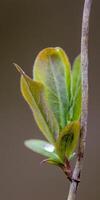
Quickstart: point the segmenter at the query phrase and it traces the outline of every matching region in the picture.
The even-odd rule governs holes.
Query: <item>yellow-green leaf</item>
[[[69,160],[73,154],[73,152],[74,152],[77,145],[80,132],[80,123],[79,121],[76,121],[72,122],[65,127],[61,132],[56,144],[56,149],[58,154],[62,160],[64,160],[66,156]]]
[[[34,115],[36,121],[40,129],[44,135],[50,143],[54,143],[55,141],[55,139],[58,135],[59,131],[59,127],[56,119],[54,115],[49,108],[45,99],[44,94],[44,87],[42,83],[32,80],[30,77],[25,74],[19,66],[17,66],[17,69],[20,71],[21,75],[21,79],[20,83],[21,87],[21,91],[24,98],[29,105]]]
[[[34,79],[39,81],[43,83],[44,84],[46,89],[46,93],[45,93],[47,101],[50,106],[50,107],[55,115],[57,120],[59,124],[60,129],[64,128],[67,122],[67,118],[70,101],[71,94],[70,87],[71,75],[70,68],[70,64],[67,56],[63,50],[61,48],[57,47],[55,48],[47,48],[41,51],[38,55],[35,61],[34,66],[33,73]]]

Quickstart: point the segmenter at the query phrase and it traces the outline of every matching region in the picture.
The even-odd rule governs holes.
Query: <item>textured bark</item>
[[[76,198],[77,191],[79,180],[80,182],[80,176],[83,164],[84,153],[86,144],[87,125],[88,109],[88,42],[89,24],[89,20],[91,8],[92,2],[92,0],[85,0],[83,14],[82,27],[81,44],[81,67],[82,85],[82,108],[81,125],[81,130],[79,142],[78,154],[75,167],[73,172],[71,185],[70,186],[68,198],[67,200],[75,200]]]

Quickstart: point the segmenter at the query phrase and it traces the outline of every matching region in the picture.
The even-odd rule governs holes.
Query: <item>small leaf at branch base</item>
[[[73,122],[66,126],[61,132],[56,144],[56,149],[58,154],[60,158],[64,161],[65,157],[70,160],[73,155],[73,151],[74,152],[77,145],[80,132],[80,122],[78,121],[74,121],[76,122]]]
[[[61,164],[61,161],[57,154],[55,152],[55,147],[51,144],[45,141],[36,139],[29,139],[31,140],[27,140],[24,142],[25,146],[33,151],[49,158],[45,160],[47,161],[45,162],[52,162],[52,164],[54,163],[58,163],[60,162]]]

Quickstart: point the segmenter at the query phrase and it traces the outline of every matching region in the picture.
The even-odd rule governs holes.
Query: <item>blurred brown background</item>
[[[37,53],[42,49],[49,46],[59,46],[65,49],[72,63],[74,58],[80,51],[81,17],[82,19],[83,0],[75,0],[77,1],[69,0],[19,0],[0,0],[0,78],[0,154],[0,199],[5,200],[31,200],[35,199],[62,200],[66,199],[69,184],[65,177],[58,168],[46,165],[40,166],[40,162],[42,157],[26,149],[23,144],[24,140],[30,138],[40,138],[42,137],[34,121],[29,108],[21,96],[19,88],[19,75],[12,64],[14,62],[18,63],[30,76],[32,73],[32,67]],[[93,7],[91,15],[90,28],[89,53],[90,62],[89,67],[89,117],[86,156],[83,173],[82,174],[79,195],[79,200],[100,199],[100,0],[93,0]]]

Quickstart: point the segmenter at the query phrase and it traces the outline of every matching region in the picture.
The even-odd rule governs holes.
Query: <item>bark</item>
[[[80,177],[83,164],[84,155],[86,143],[87,127],[88,108],[88,43],[89,25],[90,12],[91,10],[92,0],[85,0],[83,13],[82,26],[81,44],[81,68],[82,86],[82,107],[81,124],[81,130],[79,142],[78,154],[75,167],[73,172],[71,185],[70,186],[68,198],[67,200],[75,200],[76,198],[78,185],[80,181]]]

